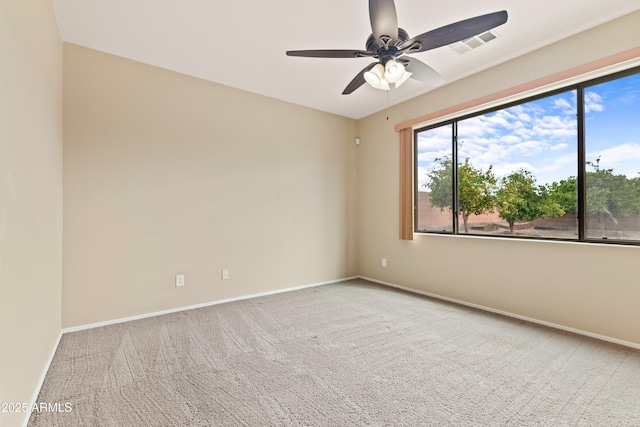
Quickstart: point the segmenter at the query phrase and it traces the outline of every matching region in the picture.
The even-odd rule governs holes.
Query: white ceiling
[[[243,1],[201,0],[53,0],[62,40],[68,42],[263,95],[352,118],[360,118],[434,89],[413,79],[388,93],[364,85],[350,95],[341,95],[344,88],[361,69],[373,61],[369,58],[337,59],[286,57],[285,50],[322,49],[365,49],[364,43],[371,32],[367,0],[247,0]],[[502,37],[462,55],[447,47],[413,55],[438,71],[449,83],[639,9],[640,0],[395,0],[399,24],[411,37],[447,24],[479,15],[504,10],[509,14],[508,22],[494,30]]]

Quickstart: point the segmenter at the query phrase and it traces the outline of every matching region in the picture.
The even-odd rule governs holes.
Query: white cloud
[[[416,172],[417,174],[417,179],[418,191],[423,191],[426,189],[423,185],[427,183],[429,180],[426,174],[426,173],[428,169],[423,167],[418,167]]]
[[[601,160],[600,164],[603,167],[611,167],[619,163],[631,160],[640,160],[640,144],[634,143],[628,143],[608,148],[595,153],[589,153],[588,157],[593,161],[600,156]]]
[[[510,117],[504,117],[509,115],[505,114],[495,114],[495,115],[487,117],[485,117],[485,122],[494,127],[499,126],[504,128],[508,128],[511,124],[509,121]]]
[[[540,141],[535,141],[531,140],[529,141],[523,142],[509,148],[509,154],[526,157],[539,155],[549,148],[549,146],[547,143]]]
[[[511,133],[518,136],[522,139],[528,139],[532,138],[535,134],[535,132],[530,128],[519,128],[521,129],[516,129]]]
[[[442,138],[419,138],[417,145],[419,152],[428,151],[437,151],[446,149],[451,150],[451,135],[448,139]]]
[[[500,138],[500,142],[511,144],[517,144],[522,142],[522,138],[521,137],[517,135],[510,134]]]
[[[575,152],[570,152],[570,153],[560,156],[554,157],[554,161],[556,164],[563,165],[576,165],[577,168],[577,153]]]
[[[575,108],[575,107],[565,99],[563,98],[559,98],[554,101],[554,106],[563,110],[567,110]]]
[[[533,119],[532,118],[529,114],[524,113],[520,113],[518,116],[519,120],[520,120],[523,122],[529,122]]]
[[[451,154],[450,150],[446,151],[446,150],[440,151],[418,152],[417,159],[420,164],[426,163],[431,164],[437,158],[442,158],[446,156]]]
[[[598,93],[591,91],[587,91],[589,92],[585,92],[584,99],[584,107],[586,113],[593,111],[600,112],[604,111],[604,106],[602,98]]]
[[[629,76],[623,79],[625,83],[623,87],[621,87],[619,92],[621,95],[619,101],[626,105],[631,105],[637,102],[640,97],[640,90],[638,89],[640,85],[640,76],[636,75],[632,75],[634,76]]]
[[[620,98],[621,102],[626,105],[630,105],[634,104],[639,97],[638,95],[639,95],[637,91],[630,91],[626,93]]]
[[[547,115],[537,120],[533,128],[538,135],[559,137],[574,136],[577,134],[577,123],[575,116],[571,117],[551,116]]]
[[[617,175],[625,175],[629,178],[635,178],[639,177],[640,170],[640,144],[636,143],[627,143],[595,152],[587,153],[587,160],[593,162],[600,156],[600,167],[604,169],[613,169],[613,173]]]
[[[499,177],[505,176],[520,169],[524,169],[533,172],[537,169],[530,164],[525,162],[518,162],[516,163],[504,163],[497,165],[495,165],[493,169],[495,174]]]

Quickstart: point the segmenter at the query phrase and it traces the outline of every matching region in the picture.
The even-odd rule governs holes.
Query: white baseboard
[[[90,329],[147,318],[189,310],[237,301],[249,299],[276,294],[336,283],[358,278],[360,276],[353,276],[334,280],[305,285],[277,290],[231,298],[227,299],[214,301],[171,309],[166,310],[110,320],[106,321],[71,327],[63,329],[61,333],[67,333]]]
[[[57,350],[62,337],[63,332],[61,330],[51,352],[47,362],[42,372],[35,390],[29,403],[29,408],[33,408],[36,403],[39,394],[43,385],[44,381],[54,357]],[[27,427],[32,412],[28,410],[23,421],[22,427]]]
[[[513,313],[452,298],[419,290],[401,286],[393,283],[386,282],[363,276],[359,276],[359,278],[376,283],[429,297],[446,301],[466,306],[501,315],[561,330],[620,345],[636,349],[640,349],[640,344],[630,342],[569,327],[562,325],[520,315]]]

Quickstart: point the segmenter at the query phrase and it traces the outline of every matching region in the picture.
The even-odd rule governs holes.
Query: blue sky
[[[586,142],[587,160],[593,160],[601,155],[601,165],[606,168],[613,168],[615,173],[625,174],[630,178],[639,176],[640,166],[640,75],[633,75],[628,77],[598,85],[588,89],[587,93],[595,93],[600,98],[601,110],[587,112],[586,131]]]
[[[492,164],[494,173],[499,177],[521,168],[531,171],[536,177],[539,184],[549,183],[577,175],[577,144],[576,91],[570,91],[506,109],[461,121],[458,125],[460,162],[469,157],[472,165],[485,169]],[[630,177],[639,176],[640,166],[640,75],[634,75],[588,88],[585,92],[587,161],[601,157],[601,166],[614,169],[614,173],[623,173]],[[418,181],[421,191],[427,190],[421,185],[427,180],[425,172],[434,167],[433,159],[451,154],[451,126],[445,126],[420,133],[418,137]]]

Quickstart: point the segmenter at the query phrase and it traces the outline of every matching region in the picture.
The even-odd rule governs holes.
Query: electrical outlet
[[[175,283],[176,287],[181,287],[185,285],[185,276],[183,275],[176,275],[175,278]]]
[[[381,266],[383,267],[387,267],[387,260],[386,258],[382,258],[381,262]]]
[[[223,269],[222,272],[222,280],[226,280],[229,279],[229,270],[227,269]]]

